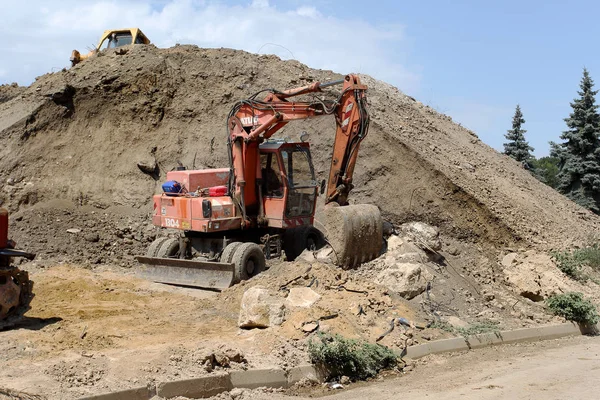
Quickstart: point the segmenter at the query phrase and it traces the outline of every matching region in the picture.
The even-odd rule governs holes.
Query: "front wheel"
[[[264,271],[266,264],[264,253],[258,245],[254,243],[241,243],[235,250],[232,260],[235,266],[234,275],[234,283],[238,283],[243,280],[247,280],[254,276],[255,276]]]

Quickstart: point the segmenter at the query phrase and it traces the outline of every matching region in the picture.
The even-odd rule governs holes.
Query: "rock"
[[[442,320],[452,326],[456,328],[465,328],[469,327],[469,323],[466,322],[459,318],[455,316],[448,316],[446,317],[442,317]]]
[[[332,248],[328,245],[324,247],[317,251],[315,256],[317,261],[324,264],[333,264],[334,262],[334,253]]]
[[[158,165],[155,159],[153,160],[146,160],[137,162],[137,165],[140,170],[144,173],[149,174],[151,175],[156,173],[159,169]]]
[[[518,255],[517,253],[510,253],[506,255],[505,255],[502,260],[501,263],[503,267],[507,268],[511,267],[516,260]]]
[[[422,263],[428,260],[427,254],[419,247],[407,239],[409,238],[401,238],[393,234],[388,240],[388,244],[387,251],[385,255],[384,262],[387,266],[392,267],[398,262],[411,263]]]
[[[238,349],[227,348],[224,350],[224,354],[228,357],[230,361],[237,363],[247,363],[247,359],[246,359],[244,354]]]
[[[75,228],[69,228],[71,229],[67,229],[66,232],[73,234],[77,234],[81,232],[81,229]]]
[[[339,383],[343,385],[347,385],[351,383],[351,381],[349,377],[347,376],[342,376]]]
[[[313,323],[308,323],[303,325],[302,327],[302,331],[309,333],[315,331],[319,326],[319,324],[317,323],[311,322]]]
[[[287,297],[285,301],[285,306],[292,308],[306,308],[310,307],[317,301],[322,297],[310,288],[306,287],[301,287],[299,288],[291,288]]]
[[[100,239],[98,233],[90,233],[86,235],[85,234],[84,238],[86,241],[94,243],[99,241]]]
[[[527,256],[521,256],[517,255],[513,261],[504,263],[508,255],[504,257],[502,264],[503,264],[507,282],[511,285],[516,293],[535,302],[544,300],[552,295],[572,291],[581,291],[580,287],[576,283],[566,279],[562,273],[556,267],[552,259],[549,255],[542,253],[534,253]]]
[[[230,360],[225,353],[218,351],[214,353],[214,358],[216,365],[226,368],[230,367]]]
[[[442,243],[439,237],[439,230],[435,227],[426,224],[421,222],[410,222],[400,226],[400,231],[413,240],[417,245],[425,250],[430,250],[437,251],[441,249]]]
[[[447,251],[448,253],[453,256],[457,256],[460,255],[461,252],[459,248],[453,245],[447,249]]]
[[[401,296],[409,300],[424,292],[426,288],[427,282],[433,278],[432,274],[421,264],[411,263],[398,263],[393,267],[382,271],[376,278],[376,283],[380,284],[397,293]]]
[[[390,252],[397,252],[401,247],[404,243],[403,239],[396,235],[392,235],[388,238],[387,243],[387,251]]]
[[[296,258],[302,260],[303,260],[311,264],[315,262],[316,260],[315,256],[313,252],[307,249],[306,249]]]
[[[270,290],[259,287],[253,287],[245,291],[242,300],[238,322],[238,326],[245,329],[260,328],[267,328],[271,326],[277,326],[283,323],[285,315],[284,299],[278,296]]]

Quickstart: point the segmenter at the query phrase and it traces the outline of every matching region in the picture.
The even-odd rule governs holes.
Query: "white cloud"
[[[0,43],[0,51],[3,55],[0,68],[6,71],[0,83],[15,81],[28,85],[35,76],[68,66],[71,49],[85,50],[94,45],[104,29],[138,26],[158,47],[168,47],[177,44],[195,44],[201,47],[225,47],[241,49],[251,52],[274,53],[283,58],[294,58],[314,68],[330,69],[342,73],[357,72],[366,73],[400,87],[405,92],[414,92],[418,87],[419,75],[403,66],[400,60],[406,56],[407,46],[402,26],[378,26],[363,20],[346,20],[321,14],[316,7],[302,6],[290,11],[280,10],[266,0],[247,1],[240,5],[227,5],[220,2],[193,0],[170,0],[155,2],[136,0],[63,0],[48,8],[47,1],[31,0],[25,6],[17,1],[3,4],[4,23],[0,27],[3,39]]]

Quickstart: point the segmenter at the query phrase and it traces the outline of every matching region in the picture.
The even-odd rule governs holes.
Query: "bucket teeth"
[[[377,206],[364,204],[345,206],[330,206],[323,209],[325,235],[337,258],[337,264],[344,268],[352,268],[369,261],[379,256],[383,245],[383,225],[380,211]]]

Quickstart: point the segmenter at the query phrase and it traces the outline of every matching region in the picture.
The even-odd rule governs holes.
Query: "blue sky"
[[[296,58],[312,67],[333,69],[340,73],[363,72],[395,85],[405,92],[477,132],[481,140],[502,151],[503,135],[510,126],[515,104],[520,103],[526,120],[527,138],[538,156],[548,155],[548,140],[558,141],[570,108],[569,104],[575,96],[584,65],[600,85],[600,3],[591,1],[465,1],[347,1],[248,0],[244,1],[160,0],[65,0],[60,3],[32,0],[24,8],[23,3],[0,0],[3,10],[0,31],[5,39],[0,44],[0,83],[29,84],[38,75],[68,66],[68,57],[73,47],[82,50],[96,41],[102,30],[113,27],[140,26],[159,48],[178,43],[193,43],[205,47],[233,47],[253,52],[274,53],[283,58]]]

